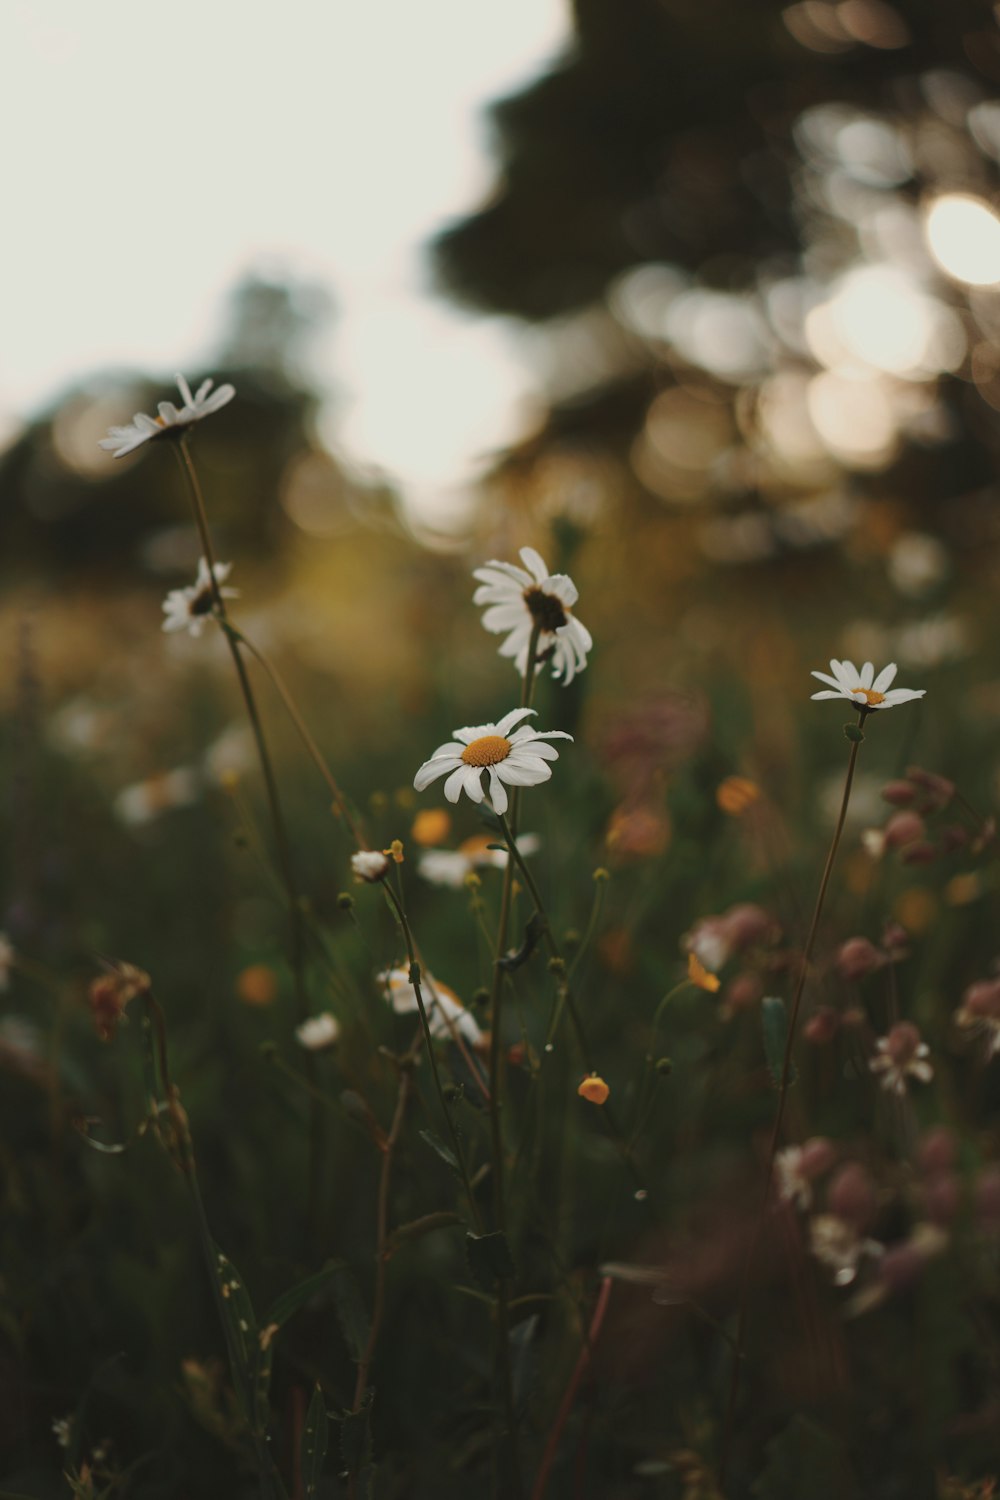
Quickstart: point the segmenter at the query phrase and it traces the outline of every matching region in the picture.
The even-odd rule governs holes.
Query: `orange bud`
[[[721,811],[732,817],[740,817],[755,803],[759,800],[762,794],[758,785],[747,777],[734,775],[725,778],[716,790],[716,802]]]
[[[245,1004],[256,1007],[268,1006],[274,1002],[278,993],[278,981],[274,970],[263,964],[256,964],[245,967],[236,977],[235,986],[237,997]]]
[[[592,1074],[580,1083],[577,1091],[579,1096],[589,1102],[599,1106],[606,1102],[610,1093],[610,1089],[607,1083],[596,1074]]]
[[[713,993],[719,990],[721,982],[719,978],[704,967],[694,953],[690,952],[688,956],[688,975],[690,982],[707,991]]]
[[[410,835],[414,842],[423,847],[439,846],[445,843],[451,831],[452,821],[450,814],[444,808],[427,808],[419,811],[415,817],[411,828]]]

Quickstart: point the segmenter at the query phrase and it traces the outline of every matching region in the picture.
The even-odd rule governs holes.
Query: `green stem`
[[[414,990],[425,1044],[440,1105],[458,1164],[466,1196],[477,1232],[482,1232],[482,1223],[459,1135],[444,1095],[421,984],[421,971],[412,934],[402,902],[387,880],[382,880],[382,886],[395,914],[403,935],[408,957],[410,982]]]
[[[743,1268],[736,1337],[719,1472],[719,1487],[724,1491],[732,1443],[736,1404],[738,1399],[748,1314],[750,1277],[771,1191],[776,1156],[780,1141],[791,1076],[793,1049],[797,1023],[815,941],[846,818],[859,750],[862,738],[852,740],[839,814],[823,872],[793,996],[780,1079],[778,1104],[771,1135],[763,1189]],[[861,706],[857,725],[860,731],[869,710]]]
[[[209,576],[214,608],[233,662],[254,740],[266,790],[280,872],[286,893],[289,925],[290,958],[295,992],[297,1017],[300,1024],[310,1016],[305,973],[305,933],[302,909],[294,875],[289,838],[281,804],[276,777],[255,698],[239,645],[239,632],[233,630],[228,619],[225,602],[215,572],[216,566],[205,504],[195,468],[183,434],[173,446],[189,487],[193,511]],[[309,1117],[307,1228],[310,1235],[316,1228],[322,1169],[323,1120],[320,1109],[313,1100]],[[307,1066],[311,1080],[315,1083],[315,1059],[308,1057]]]

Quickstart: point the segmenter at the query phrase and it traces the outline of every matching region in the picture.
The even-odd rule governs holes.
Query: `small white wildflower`
[[[69,1448],[72,1416],[54,1419],[52,1423],[52,1431],[59,1447],[65,1449]]]
[[[158,774],[123,788],[115,797],[113,805],[115,814],[122,823],[131,826],[143,826],[170,811],[193,804],[198,798],[202,785],[200,775],[194,768],[180,767],[171,771]]]
[[[132,423],[123,427],[111,427],[107,437],[100,440],[100,447],[111,452],[117,458],[127,455],[151,439],[181,430],[222,408],[235,396],[235,387],[225,384],[212,391],[213,380],[209,379],[202,382],[196,393],[192,393],[185,378],[178,374],[176,378],[183,402],[179,408],[172,402],[158,403],[158,415],[155,419],[144,413],[135,414]]]
[[[432,1037],[461,1037],[471,1045],[477,1045],[483,1041],[482,1032],[471,1013],[463,1007],[454,991],[424,970],[419,983]],[[378,974],[378,981],[384,988],[388,1002],[397,1014],[416,1013],[419,1007],[415,990],[406,968],[395,968]]]
[[[774,1169],[779,1198],[784,1202],[793,1202],[801,1209],[805,1210],[810,1207],[812,1200],[812,1185],[810,1179],[802,1170],[803,1150],[801,1146],[792,1145],[776,1153],[774,1160]]]
[[[382,851],[358,851],[351,856],[351,867],[357,882],[377,883],[384,879],[390,868],[390,858]]]
[[[324,1050],[332,1046],[338,1041],[340,1033],[340,1024],[330,1012],[325,1012],[308,1019],[295,1028],[295,1036],[300,1045],[307,1050],[314,1052]]]
[[[889,689],[898,669],[895,664],[888,665],[875,677],[873,663],[865,662],[859,672],[852,662],[832,659],[830,665],[832,675],[812,670],[812,675],[833,690],[824,690],[811,695],[813,700],[842,698],[868,710],[889,708],[924,696],[926,690]]]
[[[502,656],[514,658],[516,669],[524,677],[531,634],[537,625],[540,629],[537,648],[539,658],[551,655],[553,675],[568,684],[577,672],[585,668],[587,655],[593,644],[590,634],[571,612],[579,593],[567,574],[550,575],[543,559],[533,548],[525,547],[519,551],[526,568],[493,559],[472,574],[480,583],[473,596],[475,604],[488,606],[482,618],[483,627],[492,633],[506,633],[507,637],[499,649]]]
[[[431,758],[419,768],[412,785],[421,792],[437,777],[448,774],[443,789],[447,801],[457,802],[463,790],[475,803],[481,803],[486,795],[495,811],[503,815],[508,808],[508,797],[504,783],[516,786],[537,785],[551,778],[551,767],[546,763],[558,758],[558,751],[546,741],[557,738],[571,740],[573,736],[561,731],[541,732],[529,727],[514,728],[520,721],[536,711],[520,707],[505,715],[498,723],[456,729],[454,741],[438,747]],[[483,792],[482,778],[483,771],[489,772],[488,795]]]
[[[170,591],[161,605],[166,616],[161,627],[166,633],[185,629],[194,637],[200,636],[207,620],[214,615],[215,595],[207,563],[203,557],[199,559],[197,576],[194,585]],[[239,591],[222,586],[230,574],[232,565],[228,563],[215,563],[213,569],[215,581],[222,598],[239,598]]]
[[[863,1238],[852,1224],[834,1214],[824,1214],[815,1216],[810,1223],[810,1249],[818,1260],[832,1271],[835,1285],[846,1286],[855,1280],[862,1257],[866,1255],[877,1256],[883,1249],[878,1242]]]
[[[883,1088],[901,1096],[905,1096],[908,1076],[928,1083],[933,1077],[933,1068],[929,1060],[929,1047],[921,1041],[919,1030],[911,1022],[899,1022],[891,1028],[887,1036],[877,1040],[877,1055],[869,1061],[870,1071],[881,1075],[880,1081]]]

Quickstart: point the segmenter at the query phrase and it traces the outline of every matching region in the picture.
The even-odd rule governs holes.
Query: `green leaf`
[[[768,1460],[764,1471],[751,1487],[753,1494],[761,1500],[801,1500],[805,1495],[811,1500],[858,1500],[860,1492],[845,1451],[838,1439],[810,1420],[798,1414],[783,1431],[767,1445]]]
[[[266,1326],[275,1325],[280,1328],[302,1307],[330,1285],[343,1272],[348,1269],[344,1260],[328,1260],[321,1270],[309,1276],[280,1295],[272,1305],[264,1321]]]
[[[431,1148],[451,1169],[457,1175],[461,1175],[459,1163],[454,1153],[440,1138],[433,1130],[422,1128],[419,1132],[420,1136]]]
[[[761,1016],[765,1057],[774,1087],[780,1087],[788,1035],[788,1024],[785,1006],[782,998],[770,996],[762,999]],[[793,1061],[789,1070],[788,1081],[790,1085],[797,1081],[797,1070]]]
[[[349,1474],[355,1474],[371,1461],[372,1453],[370,1416],[373,1397],[373,1393],[370,1389],[365,1396],[359,1412],[344,1412],[340,1421],[340,1449],[342,1464]]]
[[[234,1386],[242,1413],[248,1422],[253,1422],[258,1408],[256,1393],[259,1370],[260,1346],[255,1316],[249,1296],[242,1278],[233,1264],[214,1242],[210,1240],[213,1266],[220,1295],[220,1302]]]
[[[440,1229],[460,1225],[463,1221],[459,1214],[449,1211],[433,1212],[399,1226],[388,1236],[385,1253],[387,1257],[392,1254],[404,1243]]]
[[[342,1266],[331,1284],[336,1315],[344,1339],[350,1353],[355,1362],[360,1362],[370,1334],[370,1320],[354,1275],[346,1266]]]
[[[853,743],[862,743],[865,737],[859,725],[848,723],[843,726],[843,730],[846,738]]]
[[[329,1423],[321,1389],[317,1384],[310,1402],[301,1443],[301,1469],[305,1496],[309,1497],[317,1494],[329,1443]]]
[[[486,1290],[493,1290],[498,1280],[513,1277],[515,1270],[506,1236],[501,1230],[482,1235],[467,1234],[465,1243],[469,1266],[476,1281]]]

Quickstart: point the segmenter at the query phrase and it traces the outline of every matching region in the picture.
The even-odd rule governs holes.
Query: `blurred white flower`
[[[356,881],[368,883],[376,883],[382,880],[390,869],[390,861],[386,854],[380,851],[358,851],[351,856],[351,867]]]
[[[209,746],[204,755],[202,764],[207,775],[212,781],[222,783],[228,777],[249,771],[257,765],[257,759],[252,732],[244,724],[233,724],[224,729]]]
[[[831,675],[813,670],[812,675],[834,691],[824,690],[811,695],[813,700],[842,698],[868,710],[889,708],[924,696],[926,690],[889,689],[898,669],[895,664],[888,665],[875,677],[873,663],[865,662],[860,671],[849,661],[830,660]]]
[[[161,627],[166,633],[185,629],[193,636],[200,636],[207,619],[212,618],[214,605],[214,593],[207,563],[203,557],[199,559],[197,578],[194,585],[170,591],[161,605],[166,616]],[[215,563],[213,569],[215,581],[223,598],[239,598],[239,591],[222,586],[231,571],[232,564],[227,563]]]
[[[117,458],[127,455],[151,439],[186,427],[221,409],[235,396],[235,387],[225,384],[212,391],[213,380],[205,379],[193,395],[184,377],[178,374],[176,378],[183,402],[179,408],[172,402],[158,403],[158,415],[155,419],[144,413],[135,414],[132,423],[123,427],[111,427],[107,437],[100,440],[100,447],[111,452]]]
[[[579,593],[567,574],[550,575],[544,561],[534,549],[526,547],[519,551],[526,568],[493,559],[472,574],[480,583],[473,596],[475,604],[488,606],[482,618],[483,627],[492,633],[506,633],[507,637],[500,648],[500,655],[514,658],[516,668],[522,676],[526,673],[529,643],[534,627],[540,626],[537,648],[539,658],[551,655],[553,675],[568,684],[577,672],[585,668],[587,654],[593,644],[591,635],[571,611]]]
[[[899,592],[909,597],[920,597],[932,590],[947,577],[950,567],[949,553],[942,542],[932,535],[918,532],[907,532],[898,537],[890,549],[887,560],[887,570],[891,581]]]
[[[832,1271],[834,1283],[838,1286],[849,1285],[856,1278],[862,1255],[880,1255],[882,1247],[875,1241],[863,1238],[852,1224],[834,1214],[824,1214],[815,1216],[810,1223],[810,1249],[818,1260]]]
[[[465,840],[456,850],[434,849],[428,850],[419,857],[417,868],[420,875],[432,883],[452,888],[460,888],[469,874],[482,867],[505,868],[509,857],[506,851],[487,847],[491,841],[490,836],[482,835]],[[536,853],[541,843],[536,834],[525,834],[516,839],[517,850],[524,856]]]
[[[295,1036],[300,1045],[310,1051],[321,1051],[333,1046],[340,1037],[340,1024],[330,1012],[325,1012],[308,1019],[295,1028]]]
[[[424,971],[421,976],[421,993],[432,1037],[461,1037],[474,1047],[483,1041],[483,1035],[473,1016],[463,1006],[451,989]],[[416,1013],[419,1009],[416,993],[406,968],[393,968],[377,975],[379,984],[383,986],[388,1003],[397,1014]]]
[[[114,812],[123,823],[133,826],[143,825],[172,810],[190,805],[198,799],[202,784],[198,771],[190,767],[182,767],[156,775],[122,789],[114,800]]]
[[[557,738],[571,740],[573,736],[561,731],[540,732],[530,727],[515,728],[518,722],[536,711],[528,708],[516,708],[498,722],[456,729],[454,741],[438,747],[431,758],[419,768],[412,785],[420,792],[439,776],[447,774],[443,790],[447,800],[456,804],[463,790],[476,803],[483,802],[482,772],[487,771],[489,777],[488,800],[495,811],[504,814],[509,802],[504,783],[516,786],[537,785],[551,778],[550,762],[558,758],[558,751],[546,741]]]

